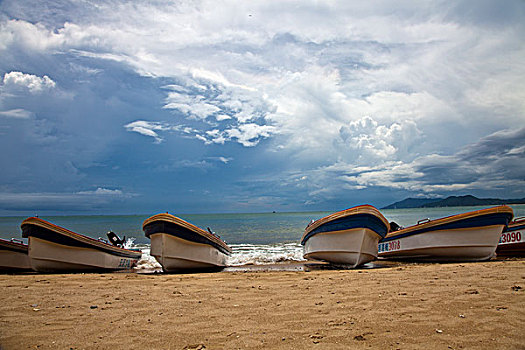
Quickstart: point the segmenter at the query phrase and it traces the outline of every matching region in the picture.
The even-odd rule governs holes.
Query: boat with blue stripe
[[[311,223],[307,226],[300,242],[304,247],[304,258],[309,259],[325,261],[335,264],[342,264],[354,267],[364,264],[375,259],[378,253],[378,243],[387,233],[390,226],[385,217],[374,207],[370,205],[361,205],[334,213]]]
[[[496,252],[497,256],[506,257],[525,257],[525,217],[520,217],[513,220],[503,232],[497,247]]]
[[[494,256],[498,242],[504,230],[513,217],[513,210],[508,206],[504,205],[450,216],[434,220],[422,220],[415,225],[395,231],[389,232],[379,245],[378,250],[378,258],[393,259],[401,259],[423,261],[477,261],[488,260]]]

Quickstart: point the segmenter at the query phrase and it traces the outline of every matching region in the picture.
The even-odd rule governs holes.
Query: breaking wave
[[[229,244],[233,251],[227,260],[227,266],[239,266],[251,264],[256,265],[263,265],[296,261],[306,261],[303,257],[303,249],[301,245],[297,243],[282,243],[278,244],[263,245],[247,244]]]
[[[135,247],[134,243],[135,241],[135,237],[129,237],[131,238],[127,238],[123,245],[123,248],[126,249],[131,249]]]
[[[156,271],[161,272],[162,268],[161,266],[154,257],[150,255],[150,244],[141,244],[139,245],[134,245],[130,248],[137,249],[141,249],[142,253],[141,259],[137,263],[137,267],[136,265],[135,270],[144,271],[151,271],[155,272]]]
[[[229,244],[232,249],[232,253],[227,259],[227,266],[258,265],[267,265],[281,263],[301,261],[306,261],[303,257],[303,249],[301,245],[296,243],[282,243],[280,244],[261,245],[249,244]],[[142,244],[134,245],[132,241],[128,246],[129,239],[126,243],[127,248],[142,250],[142,256],[134,270],[145,271],[162,271],[161,266],[154,257],[150,255],[150,244]]]

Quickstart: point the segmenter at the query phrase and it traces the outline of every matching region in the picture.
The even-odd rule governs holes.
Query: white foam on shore
[[[161,272],[162,268],[161,266],[154,257],[150,255],[150,245],[136,245],[131,248],[137,249],[141,249],[142,253],[141,259],[137,262],[137,266],[133,269],[138,270],[153,271],[157,271]]]
[[[135,238],[133,237],[129,237],[131,238],[127,238],[123,245],[123,248],[126,249],[130,249],[134,247]]]
[[[264,245],[244,244],[231,244],[230,246],[233,252],[227,259],[227,266],[238,266],[250,264],[257,265],[266,265],[278,263],[297,261],[306,261],[303,257],[303,249],[301,245],[297,243],[283,243],[279,244]]]
[[[227,258],[226,265],[229,266],[255,265],[269,265],[279,263],[306,261],[303,257],[303,249],[301,245],[297,243],[282,243],[280,244],[261,245],[249,244],[229,244],[232,249],[232,254]],[[143,244],[135,245],[131,242],[129,248],[142,250],[142,256],[134,270],[157,271],[162,271],[161,266],[154,257],[150,255],[150,244]]]

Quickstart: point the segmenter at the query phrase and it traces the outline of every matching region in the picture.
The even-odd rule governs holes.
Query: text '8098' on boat
[[[29,256],[33,270],[41,272],[55,272],[109,270],[123,270],[133,268],[142,255],[141,251],[130,250],[79,234],[35,217],[30,217],[21,223],[23,237],[29,238]],[[113,238],[114,234],[110,232],[107,237]]]
[[[8,240],[0,239],[0,271],[9,272],[14,272],[27,270],[31,270],[31,266],[30,261],[28,254],[28,246],[22,242],[14,239]]]
[[[422,221],[415,225],[388,233],[379,246],[379,258],[425,261],[480,261],[489,259],[495,255],[495,251],[503,230],[513,218],[513,209],[504,205],[450,216],[434,220]]]
[[[231,254],[231,248],[217,236],[179,218],[167,213],[162,213],[153,216],[145,220],[143,224],[143,229],[146,236],[150,238],[151,242],[151,250],[150,254],[156,258],[166,272],[172,272],[197,269],[214,269],[226,267],[226,257]]]
[[[375,207],[368,205],[362,205],[334,213],[311,223],[306,228],[301,241],[304,246],[304,258],[325,261],[332,263],[350,265],[354,267],[372,261],[377,257],[378,249],[378,241],[386,235],[389,229],[389,223]]]

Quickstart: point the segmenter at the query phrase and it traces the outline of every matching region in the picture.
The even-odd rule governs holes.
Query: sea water
[[[306,225],[312,220],[317,220],[333,212],[300,212],[288,213],[281,213],[221,214],[173,214],[205,230],[209,228],[229,244],[233,251],[228,261],[228,265],[236,266],[250,264],[261,265],[304,260],[302,256],[302,248],[300,241]],[[149,240],[142,231],[142,222],[151,215],[89,215],[67,216],[44,216],[40,218],[78,233],[86,235],[96,239],[105,238],[108,231],[113,231],[121,237],[126,235],[127,247],[141,249],[145,255],[138,267],[150,268],[157,266],[156,261],[149,256]],[[445,207],[443,208],[422,208],[381,210],[382,214],[390,221],[394,221],[401,226],[410,226],[424,219],[435,219],[480,209],[487,207]],[[20,225],[26,217],[0,217],[0,238],[8,239],[15,238],[23,240],[27,243],[27,239],[22,239]],[[515,217],[525,216],[525,204],[512,205]]]

